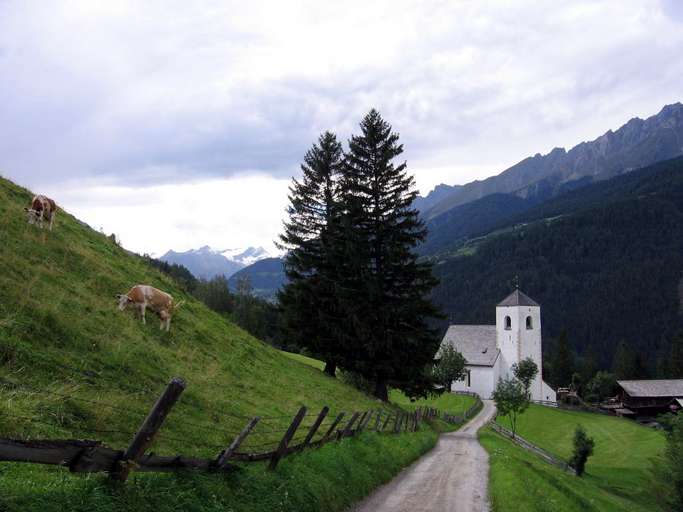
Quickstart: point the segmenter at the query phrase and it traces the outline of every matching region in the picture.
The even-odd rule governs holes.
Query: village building
[[[617,381],[619,388],[617,401],[621,408],[615,412],[620,415],[653,416],[666,412],[675,412],[683,408],[683,379],[660,379],[658,380],[621,380]]]
[[[500,378],[512,376],[512,365],[530,357],[538,366],[539,372],[530,387],[531,399],[539,401],[556,401],[556,392],[542,380],[542,345],[540,305],[517,289],[496,306],[496,325],[450,325],[444,337],[441,345],[449,344],[462,354],[467,362],[465,380],[453,383],[452,391],[467,391],[476,393],[483,398],[490,398]]]

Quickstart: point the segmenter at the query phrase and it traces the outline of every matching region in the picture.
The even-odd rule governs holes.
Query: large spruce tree
[[[278,295],[283,312],[283,322],[290,341],[308,349],[326,362],[325,372],[331,376],[335,375],[337,366],[344,355],[339,328],[341,320],[335,289],[337,281],[334,243],[340,236],[334,233],[339,213],[337,208],[338,196],[338,175],[341,169],[343,151],[334,133],[326,132],[319,137],[318,141],[306,154],[301,168],[303,175],[301,181],[294,180],[290,188],[288,213],[289,219],[285,222],[280,247],[287,251],[284,262],[288,283]]]
[[[415,247],[426,237],[426,229],[412,205],[417,194],[413,177],[407,174],[405,161],[397,165],[393,162],[403,153],[403,147],[389,124],[373,108],[360,123],[361,135],[351,137],[340,182],[340,198],[343,211],[342,220],[343,238],[340,242],[341,254],[339,298],[352,333],[346,341],[354,356],[349,362],[352,370],[375,382],[375,395],[382,400],[388,400],[387,384],[417,395],[428,382],[430,373],[424,369],[432,362],[439,343],[434,331],[427,325],[427,318],[439,316],[428,295],[437,282],[431,273],[431,264],[416,261]]]

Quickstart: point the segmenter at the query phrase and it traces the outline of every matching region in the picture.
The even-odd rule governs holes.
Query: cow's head
[[[118,300],[118,310],[123,311],[127,306],[133,302],[133,300],[128,297],[128,296],[124,294],[125,295],[116,295],[116,299]]]
[[[26,211],[27,218],[27,222],[30,224],[34,224],[40,217],[40,212],[34,209],[30,208],[24,208],[25,213]]]

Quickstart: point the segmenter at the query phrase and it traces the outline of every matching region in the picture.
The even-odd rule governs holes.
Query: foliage
[[[529,399],[528,394],[521,382],[513,378],[509,378],[499,379],[497,386],[492,395],[494,401],[499,415],[509,417],[513,438],[516,434],[517,428],[517,417],[526,410],[529,405]]]
[[[653,468],[653,484],[659,501],[666,510],[673,512],[683,511],[683,414],[679,414],[669,418],[666,447],[663,456]]]
[[[456,255],[463,245],[452,248],[450,255],[439,256],[434,269],[441,282],[431,295],[455,324],[490,324],[493,308],[508,292],[511,278],[517,273],[525,291],[542,305],[544,340],[556,338],[564,328],[570,335],[574,352],[581,357],[593,348],[599,369],[610,370],[617,344],[623,340],[642,354],[669,356],[669,341],[683,326],[678,289],[683,260],[683,157],[585,187],[549,202],[501,226],[484,237],[469,241],[469,255]],[[552,359],[554,350],[550,343],[544,343],[544,360]],[[568,373],[566,382],[556,382],[551,374],[543,377],[554,384],[569,384],[573,371]],[[654,365],[654,357],[646,364]]]
[[[434,380],[443,386],[445,392],[450,392],[453,382],[463,380],[466,375],[466,361],[463,355],[459,352],[450,344],[445,344],[438,353],[438,360],[433,369]]]
[[[341,220],[344,237],[339,259],[344,286],[337,293],[345,307],[345,320],[354,328],[349,340],[354,357],[351,368],[376,383],[374,395],[383,400],[388,400],[388,384],[399,388],[410,394],[420,394],[432,388],[430,373],[424,370],[431,364],[438,347],[436,332],[428,326],[427,319],[439,316],[428,295],[436,284],[429,262],[418,262],[415,248],[426,237],[426,228],[411,204],[417,195],[414,178],[407,174],[405,162],[395,165],[394,160],[402,154],[403,148],[391,127],[373,108],[360,123],[361,135],[351,136],[340,181],[340,195],[343,213]]]
[[[553,351],[550,356],[551,364],[550,382],[558,387],[569,387],[571,383],[575,368],[572,350],[566,330],[563,330],[553,346]]]
[[[291,336],[317,356],[326,361],[326,371],[333,376],[337,366],[373,382],[375,395],[386,402],[389,383],[412,395],[424,394],[432,388],[431,372],[424,371],[432,361],[438,345],[436,333],[427,323],[428,318],[439,315],[427,296],[436,283],[431,273],[431,264],[418,261],[414,249],[426,236],[424,225],[411,205],[417,194],[413,177],[407,174],[405,162],[395,166],[394,161],[403,151],[397,136],[376,110],[371,110],[360,123],[361,135],[352,137],[342,162],[341,147],[332,133],[323,134],[304,158],[302,182],[294,181],[290,189],[289,217],[281,238],[282,248],[288,251],[284,262],[288,283],[279,295],[285,323]]]
[[[527,396],[530,396],[529,390],[532,383],[538,374],[539,370],[537,365],[531,357],[522,360],[512,365],[512,371],[515,376],[523,385]]]
[[[621,341],[618,346],[614,356],[613,365],[612,369],[617,379],[640,379],[647,378],[647,371],[640,353],[635,350],[632,346],[624,341]]]
[[[573,444],[573,454],[569,461],[570,465],[575,468],[577,476],[582,476],[585,471],[585,467],[588,457],[592,455],[593,453],[595,443],[593,439],[587,436],[585,429],[581,425],[577,425],[575,430]]]
[[[342,149],[334,134],[326,131],[306,154],[301,168],[303,176],[300,182],[295,179],[290,187],[288,218],[284,225],[284,233],[280,236],[281,248],[287,251],[284,261],[284,268],[288,281],[278,296],[288,337],[301,346],[305,347],[325,361],[327,374],[334,377],[337,367],[352,356],[345,342],[345,323],[337,289],[339,278],[337,268],[341,263],[337,258],[336,248],[340,242],[339,217],[340,213],[338,175],[341,171]]]
[[[617,380],[614,374],[603,371],[598,371],[592,379],[586,384],[583,399],[589,402],[601,402],[609,398],[614,396],[617,388]]]

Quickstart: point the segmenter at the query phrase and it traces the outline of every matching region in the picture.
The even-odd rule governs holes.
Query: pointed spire
[[[530,306],[539,307],[541,306],[517,288],[517,289],[497,305],[498,307],[517,306]]]

